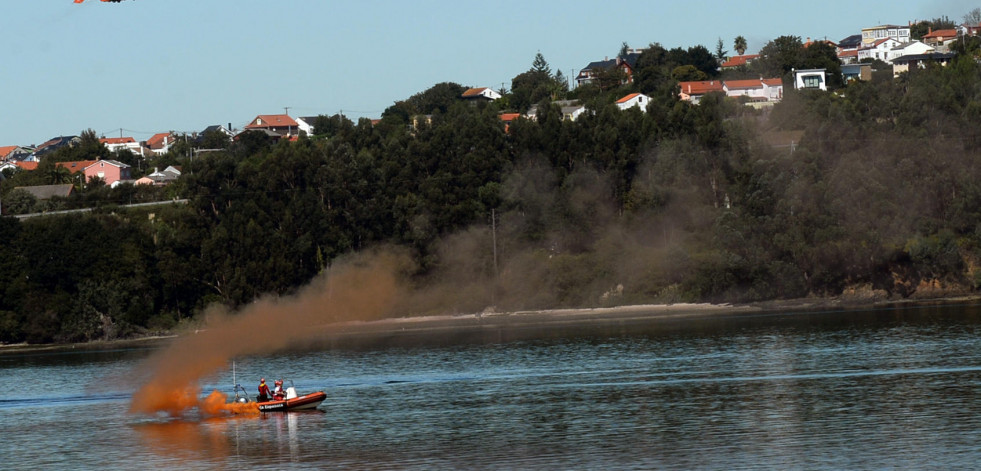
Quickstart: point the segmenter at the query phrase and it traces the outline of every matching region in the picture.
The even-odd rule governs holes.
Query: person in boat
[[[283,380],[275,380],[275,386],[273,392],[273,398],[276,400],[281,400],[285,399],[286,394],[283,388]]]
[[[258,387],[258,393],[257,402],[264,402],[269,400],[270,396],[270,391],[268,387],[265,382],[264,378],[260,378],[260,383]]]

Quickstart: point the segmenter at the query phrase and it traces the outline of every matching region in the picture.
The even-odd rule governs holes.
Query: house
[[[85,168],[97,162],[97,160],[86,160],[82,161],[78,161],[56,162],[55,166],[68,169],[71,174],[83,172]]]
[[[279,135],[287,137],[298,134],[299,126],[295,120],[286,114],[278,114],[274,115],[259,115],[243,128],[247,131],[258,130],[270,131]]]
[[[74,190],[74,186],[71,184],[58,184],[54,185],[42,185],[32,186],[16,187],[12,190],[21,190],[26,192],[39,200],[46,200],[55,197],[60,197],[65,198],[70,196]]]
[[[955,57],[955,53],[946,53],[934,52],[932,53],[913,55],[905,55],[895,59],[893,62],[893,71],[894,77],[915,68],[925,68],[928,63],[935,63],[945,67]]]
[[[78,145],[81,141],[80,137],[76,136],[58,136],[47,141],[36,147],[34,154],[33,152],[34,157],[38,159],[47,154],[55,151],[58,149],[66,146],[71,147]]]
[[[7,171],[17,171],[24,170],[28,171],[36,169],[38,165],[38,161],[22,161],[10,160],[0,164],[0,173]]]
[[[972,25],[968,24],[962,24],[957,27],[957,32],[959,36],[977,36],[981,30],[981,24]]]
[[[863,47],[858,50],[858,61],[861,62],[867,59],[876,60],[881,60],[887,63],[891,63],[891,60],[895,57],[891,51],[903,43],[891,38],[886,38],[878,40],[867,46]]]
[[[867,47],[880,40],[890,38],[894,40],[898,43],[910,42],[910,26],[884,25],[880,25],[872,27],[863,28],[861,33],[863,45]]]
[[[838,52],[837,57],[840,63],[845,64],[849,64],[858,62],[858,50],[850,50],[846,51]]]
[[[731,57],[721,64],[721,70],[733,69],[745,66],[752,62],[760,57],[759,54],[753,54],[751,55],[739,55]]]
[[[2,146],[0,149],[0,162],[11,160],[23,160],[31,155],[32,151],[31,149],[19,146]]]
[[[631,83],[633,74],[636,68],[637,62],[643,50],[629,49],[625,54],[612,59],[605,58],[601,61],[590,62],[585,68],[581,69],[576,78],[577,86],[579,86],[593,82],[599,74],[612,69],[619,69],[624,75],[623,83]]]
[[[839,41],[837,45],[837,52],[839,53],[847,51],[857,51],[863,45],[862,36],[861,34],[855,34],[847,37]]]
[[[750,102],[777,102],[782,100],[783,92],[783,83],[781,78],[774,78],[764,79],[733,80],[727,80],[723,82],[723,88],[727,96],[732,97],[747,97]]]
[[[725,93],[722,81],[712,80],[714,81],[699,81],[679,82],[680,88],[679,96],[681,101],[688,101],[694,104],[698,104],[701,98],[708,93],[717,92]]]
[[[922,37],[922,40],[925,45],[938,49],[945,49],[948,45],[959,37],[957,29],[944,29],[942,30],[932,31],[932,30]]]
[[[650,103],[650,97],[641,93],[632,93],[616,101],[617,107],[621,110],[625,110],[634,107],[639,108],[642,112],[646,112],[648,104]]]
[[[142,155],[142,146],[132,137],[109,138],[103,137],[98,140],[99,142],[112,152],[117,152],[123,150],[128,150],[134,153]]]
[[[134,185],[146,185],[163,186],[171,183],[175,181],[180,177],[181,173],[180,168],[173,166],[169,166],[161,171],[154,168],[153,172],[141,178],[134,181]]]
[[[107,160],[100,160],[84,168],[83,171],[87,182],[97,178],[102,179],[106,185],[114,187],[121,181],[130,180],[130,166],[118,161],[106,159]]]
[[[865,63],[851,63],[841,65],[842,74],[844,81],[847,82],[858,80],[866,81],[870,81],[872,77],[872,69],[871,64]]]
[[[499,92],[487,87],[480,88],[471,88],[465,91],[461,96],[462,99],[475,102],[478,101],[493,101],[501,98],[502,96]]]
[[[508,132],[511,124],[514,120],[520,117],[522,115],[519,113],[500,113],[499,117],[505,126],[505,132]]]
[[[574,121],[586,110],[579,100],[557,100],[550,103],[553,105],[559,106],[562,119],[567,120]],[[538,104],[534,104],[525,115],[527,118],[537,120]]]
[[[934,47],[925,44],[919,41],[914,41],[902,44],[898,46],[890,51],[890,56],[894,62],[895,58],[907,55],[917,55],[931,53],[936,51]]]
[[[156,133],[144,142],[145,147],[155,154],[160,155],[167,153],[177,138],[170,132]]]
[[[814,90],[827,91],[826,70],[824,69],[806,69],[804,70],[798,70],[794,71],[795,81],[795,89]]]

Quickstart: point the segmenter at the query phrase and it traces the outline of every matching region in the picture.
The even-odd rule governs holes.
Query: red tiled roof
[[[838,55],[839,58],[847,58],[856,57],[857,59],[858,54],[858,50],[847,50],[849,51],[844,51],[839,54]]]
[[[744,80],[727,80],[724,82],[726,88],[731,89],[753,89],[762,87],[762,81],[759,79],[746,79]]]
[[[499,116],[502,121],[508,122],[512,121],[520,116],[520,113],[503,113],[499,115]]]
[[[150,137],[147,141],[147,146],[153,149],[158,149],[163,148],[164,144],[164,139],[172,135],[168,131],[163,133],[158,133]]]
[[[482,87],[480,88],[471,88],[465,91],[461,96],[465,98],[471,97],[475,97],[480,96],[483,91],[487,89],[487,87]]]
[[[745,65],[750,61],[756,59],[760,55],[756,54],[754,55],[749,55],[733,56],[720,65],[724,68],[729,67],[737,67]]]
[[[119,144],[136,143],[135,139],[131,137],[122,137],[118,138],[99,138],[100,143],[105,144]]]
[[[957,36],[957,31],[954,29],[946,29],[942,30],[937,30],[923,36],[923,39],[931,38],[931,39],[935,38],[940,39],[948,38]]]
[[[632,93],[620,99],[616,102],[618,104],[625,103],[634,98],[640,95],[640,93]]]
[[[17,146],[0,146],[0,160],[4,159],[12,152],[19,147]]]
[[[34,170],[38,167],[38,162],[34,161],[17,161],[13,163],[18,167],[25,170]]]
[[[721,81],[692,81],[690,82],[680,82],[681,92],[690,95],[700,95],[715,91],[723,91],[723,85]]]
[[[87,167],[97,162],[97,160],[84,160],[82,161],[77,161],[57,162],[55,166],[62,167],[68,169],[72,173],[81,172]]]
[[[250,124],[245,126],[245,129],[251,129],[277,127],[285,127],[289,126],[294,127],[299,126],[294,119],[285,114],[278,114],[276,115],[258,115]]]
[[[767,79],[762,79],[762,83],[769,86],[782,86],[783,82],[781,78],[769,78]]]

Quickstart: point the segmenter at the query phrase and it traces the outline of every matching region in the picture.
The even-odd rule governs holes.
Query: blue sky
[[[77,134],[88,128],[109,137],[128,136],[141,140],[162,131],[197,131],[215,123],[241,128],[258,114],[276,114],[288,107],[292,117],[342,112],[353,119],[379,116],[386,107],[445,80],[471,86],[510,87],[510,79],[529,68],[537,52],[541,52],[553,68],[570,76],[591,61],[614,56],[623,42],[638,48],[657,41],[667,48],[702,44],[713,51],[719,37],[731,52],[734,36],[747,37],[750,54],[781,34],[839,40],[865,27],[947,16],[956,21],[981,1],[943,0],[868,2],[828,0],[813,4],[768,0],[749,2],[691,0],[683,2],[617,1],[459,1],[199,0],[128,0],[118,4],[87,0],[81,5],[68,0],[1,1],[3,75],[0,84],[0,146],[38,144],[56,135]]]

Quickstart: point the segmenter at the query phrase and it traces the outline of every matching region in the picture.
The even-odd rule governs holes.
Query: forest
[[[539,54],[499,101],[475,104],[459,100],[465,86],[443,82],[391,106],[377,123],[338,115],[318,117],[313,135],[276,142],[249,132],[233,142],[208,142],[226,149],[193,157],[180,145],[156,161],[140,163],[131,155],[112,156],[145,169],[181,164],[182,178],[164,189],[86,185],[67,200],[48,202],[26,201],[12,187],[72,180],[52,162],[108,157],[92,133],[83,133],[83,145],[59,151],[35,171],[12,174],[1,183],[5,214],[90,206],[92,212],[29,218],[0,217],[0,342],[73,342],[131,337],[168,331],[192,320],[213,302],[235,308],[263,296],[289,296],[345,255],[383,246],[396,247],[412,256],[406,276],[440,300],[402,315],[685,302],[750,302],[863,293],[880,301],[975,292],[981,283],[981,64],[974,38],[955,45],[958,55],[949,66],[930,65],[895,77],[880,63],[872,81],[835,82],[830,92],[798,92],[788,85],[792,68],[837,66],[831,47],[803,48],[799,37],[775,38],[757,69],[719,72],[718,57],[703,47],[667,49],[653,43],[641,53],[633,80],[614,75],[574,89]],[[786,81],[784,99],[769,110],[756,110],[722,94],[706,96],[697,106],[677,99],[677,81],[693,77],[717,77],[721,74],[780,76]],[[589,109],[575,121],[565,120],[553,100],[580,99]],[[633,91],[652,97],[647,109],[618,110],[613,101]],[[536,119],[517,119],[506,129],[498,114],[539,104]],[[186,198],[188,203],[128,209],[121,203]]]

